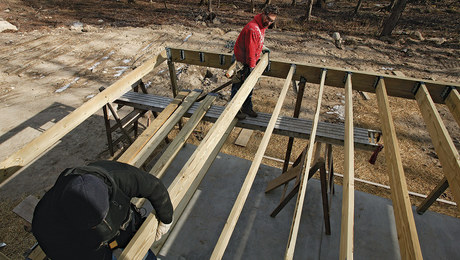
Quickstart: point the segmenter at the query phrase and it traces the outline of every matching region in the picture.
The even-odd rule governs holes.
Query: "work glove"
[[[263,46],[262,50],[262,54],[269,53],[270,53],[270,49],[265,46]]]
[[[156,232],[155,241],[156,241],[160,240],[162,236],[168,232],[171,226],[172,222],[169,224],[164,224],[164,223],[160,221]]]

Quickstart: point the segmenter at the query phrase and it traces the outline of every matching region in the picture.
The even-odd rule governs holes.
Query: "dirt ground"
[[[220,7],[214,6],[213,11],[218,15],[214,21],[207,20],[206,8],[198,6],[199,1],[167,1],[166,8],[163,1],[140,1],[130,4],[125,1],[37,1],[1,0],[0,5],[0,18],[17,26],[18,31],[0,32],[0,161],[5,159],[96,94],[101,86],[108,87],[126,73],[161,51],[167,46],[217,52],[231,53],[230,42],[235,40],[242,26],[254,16],[250,11],[250,1],[220,1]],[[360,15],[355,17],[351,13],[356,2],[346,1],[329,2],[327,10],[313,9],[314,18],[309,24],[301,21],[305,11],[306,1],[297,2],[297,7],[290,7],[291,1],[272,1],[281,7],[277,28],[267,31],[265,43],[271,50],[272,59],[388,74],[402,73],[408,77],[460,83],[460,3],[456,1],[443,1],[409,4],[392,38],[380,39],[376,36],[382,20],[388,13],[380,10],[389,2],[373,0],[364,2]],[[13,259],[18,259],[34,242],[33,236],[24,230],[25,222],[10,211],[29,194],[40,196],[53,184],[58,174],[65,168],[84,164],[97,159],[110,159],[102,115],[99,111],[70,133],[40,158],[0,187],[1,205],[0,241],[7,244],[0,251]],[[443,177],[442,169],[415,100],[389,98],[401,150],[402,159],[409,191],[428,194]],[[226,82],[223,70],[209,69],[213,77],[205,77],[207,68],[177,64],[180,88],[210,90]],[[368,163],[372,151],[355,151],[355,177],[389,186],[386,170],[384,148],[374,166]],[[253,99],[256,111],[271,113],[276,103],[283,80],[263,76],[256,85]],[[353,95],[354,109],[354,125],[358,127],[381,130],[375,96],[369,92],[370,100],[364,100],[356,91]],[[326,87],[321,108],[321,121],[343,123],[340,110],[344,100],[344,89]],[[254,132],[247,147],[240,147],[233,144],[241,129],[235,129],[221,151],[251,160],[264,133]],[[169,74],[164,64],[159,70],[144,77],[149,93],[171,97]],[[300,117],[312,119],[319,86],[307,83]],[[456,146],[460,147],[460,130],[446,106],[436,105]],[[288,138],[274,135],[266,152],[268,156],[283,159]],[[388,198],[389,191],[372,185],[355,183],[357,189]],[[435,203],[430,210],[458,217],[458,212],[454,206]],[[295,94],[289,90],[281,115],[292,115],[295,101]],[[343,174],[343,147],[334,147],[335,171]],[[335,47],[331,34],[339,31],[344,39],[344,49]],[[303,140],[295,140],[293,158],[298,155],[307,142]],[[230,89],[223,90],[217,104],[224,105],[229,101]],[[205,134],[211,124],[203,123],[196,129]],[[282,167],[281,163],[264,159],[265,164]],[[452,194],[447,190],[441,198],[452,201]],[[415,206],[422,200],[411,195],[411,201]],[[188,142],[200,144],[195,134]],[[175,130],[169,136],[174,138]]]

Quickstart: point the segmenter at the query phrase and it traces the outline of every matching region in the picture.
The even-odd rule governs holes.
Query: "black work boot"
[[[240,110],[239,110],[236,116],[239,120],[242,120],[246,118],[246,114],[245,114]]]
[[[250,116],[251,117],[257,117],[257,113],[252,109],[242,109],[242,112]]]

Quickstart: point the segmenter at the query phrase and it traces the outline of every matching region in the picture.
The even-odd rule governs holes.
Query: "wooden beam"
[[[457,123],[460,127],[460,96],[459,92],[455,89],[452,89],[446,99],[445,102],[450,111],[457,122]]]
[[[348,73],[345,86],[345,123],[344,164],[343,190],[342,199],[341,237],[340,238],[340,252],[339,259],[344,260],[353,260],[353,244],[354,210],[354,145],[353,138],[354,140],[353,125],[353,111],[352,88],[351,74]]]
[[[228,104],[224,111],[198,147],[179,173],[168,189],[172,204],[175,210],[184,198],[193,193],[194,191],[192,186],[197,186],[206,173],[205,169],[209,167],[212,162],[210,155],[217,152],[216,148],[225,133],[229,129],[232,124],[236,123],[235,117],[238,111],[257,82],[257,81],[268,63],[268,54],[264,54],[253,71],[245,81],[238,92]],[[154,241],[154,236],[148,234],[154,230],[153,226],[157,225],[157,219],[153,217],[146,220],[141,227],[136,233],[135,237],[131,240],[126,249],[122,251],[121,259],[132,259],[133,256],[143,256]]]
[[[136,167],[140,167],[146,162],[148,158],[151,154],[161,143],[165,139],[169,133],[195,101],[199,96],[201,94],[201,90],[194,90],[186,97],[182,103],[166,121],[158,130],[153,133],[145,144],[145,148],[140,151],[133,157],[132,161],[132,165]],[[145,136],[143,134],[147,131],[144,131],[142,135],[138,138]],[[161,116],[160,114],[157,118]],[[146,130],[150,128],[149,126]]]
[[[165,108],[143,132],[135,141],[122,155],[118,160],[120,162],[131,164],[134,162],[136,156],[142,151],[149,141],[153,136],[168,119],[174,112],[183,100],[190,92],[188,91],[181,91],[171,103]]]
[[[378,104],[382,125],[382,129],[385,148],[385,154],[389,176],[393,206],[401,258],[404,259],[422,259],[421,250],[409,198],[400,152],[393,120],[384,81],[382,77],[377,84],[376,92]]]
[[[300,187],[300,191],[298,194],[297,200],[292,223],[289,237],[285,254],[285,259],[293,259],[296,243],[298,232],[300,225],[301,215],[303,207],[306,192],[308,177],[305,173],[311,166],[315,140],[319,117],[322,99],[323,92],[326,78],[326,70],[322,69],[320,84],[318,95],[316,108],[313,123],[309,144],[305,160],[304,168],[302,169]]]
[[[434,203],[441,194],[445,192],[445,191],[449,186],[449,184],[446,177],[444,177],[438,184],[430,193],[421,204],[417,207],[416,212],[421,215],[422,214]]]
[[[0,183],[4,181],[14,173],[34,160],[53,145],[60,139],[106,104],[112,102],[130,89],[131,85],[160,65],[166,58],[166,50],[155,57],[149,60],[134,70],[88,101],[58,122],[53,126],[2,162],[0,164]]]
[[[195,112],[190,118],[181,130],[170,144],[169,144],[167,149],[163,152],[161,156],[150,171],[150,175],[151,174],[160,179],[162,178],[167,169],[181,149],[190,135],[201,120],[206,112],[211,106],[212,102],[216,99],[217,95],[208,95]],[[140,208],[144,202],[146,198],[138,198],[132,202],[136,207]]]
[[[277,120],[277,119],[282,107],[296,67],[292,65],[284,84],[265,133],[262,139],[246,177],[238,196],[217,243],[211,256],[211,259],[222,259],[224,253],[229,241],[237,222],[247,198],[261,163]]]
[[[234,143],[234,144],[239,146],[246,147],[247,144],[254,131],[250,129],[242,128],[237,138]]]
[[[443,172],[448,181],[449,185],[458,208],[460,209],[460,159],[458,151],[454,145],[452,140],[436,108],[424,83],[421,83],[415,95],[417,101],[422,115],[433,143],[433,145],[441,163]]]
[[[380,74],[349,70],[333,67],[326,67],[328,74],[325,84],[329,86],[343,88],[343,80],[348,72],[352,72],[354,81],[353,90],[375,93],[374,85],[376,77],[380,76],[385,77],[387,86],[387,95],[410,99],[414,99],[412,92],[413,86],[418,82],[423,80],[421,79]],[[172,61],[195,65],[204,66],[223,69],[227,69],[230,65],[232,55],[224,53],[201,52],[193,50],[177,49],[171,48]],[[318,84],[322,67],[314,64],[300,63],[296,63],[296,71],[294,75],[294,80],[299,80],[301,76],[308,75],[308,82]],[[435,103],[445,103],[441,95],[447,86],[451,86],[460,91],[460,83],[433,81],[425,81],[428,89]],[[286,78],[291,63],[274,60],[270,60],[270,70],[263,74],[267,76],[282,78]],[[200,59],[200,54],[205,59]],[[222,64],[222,56],[224,61]]]

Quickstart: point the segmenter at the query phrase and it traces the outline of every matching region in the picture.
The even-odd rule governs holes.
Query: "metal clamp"
[[[185,58],[185,54],[184,50],[180,50],[180,56],[181,60],[184,60]]]
[[[225,63],[225,56],[222,54],[219,55],[220,59],[220,64],[222,67]]]
[[[345,84],[349,75],[351,76],[353,73],[349,71],[347,71],[345,77],[344,75],[343,83]]]
[[[450,93],[454,88],[453,86],[446,86],[442,92],[440,96],[443,101],[445,102],[445,100],[446,100]]]
[[[199,52],[199,54],[200,62],[204,62],[205,60],[205,56],[203,52]]]
[[[271,68],[271,61],[268,61],[268,63],[267,67],[266,67],[264,72],[269,72]]]
[[[171,48],[167,47],[165,48],[166,50],[166,52],[168,60],[172,61],[170,60],[172,60]]]
[[[411,91],[414,96],[415,96],[419,89],[422,83],[424,84],[424,82],[416,82],[414,86]]]
[[[383,76],[380,76],[376,77],[373,87],[375,88],[373,89],[376,89],[380,80],[382,80],[385,78]]]

